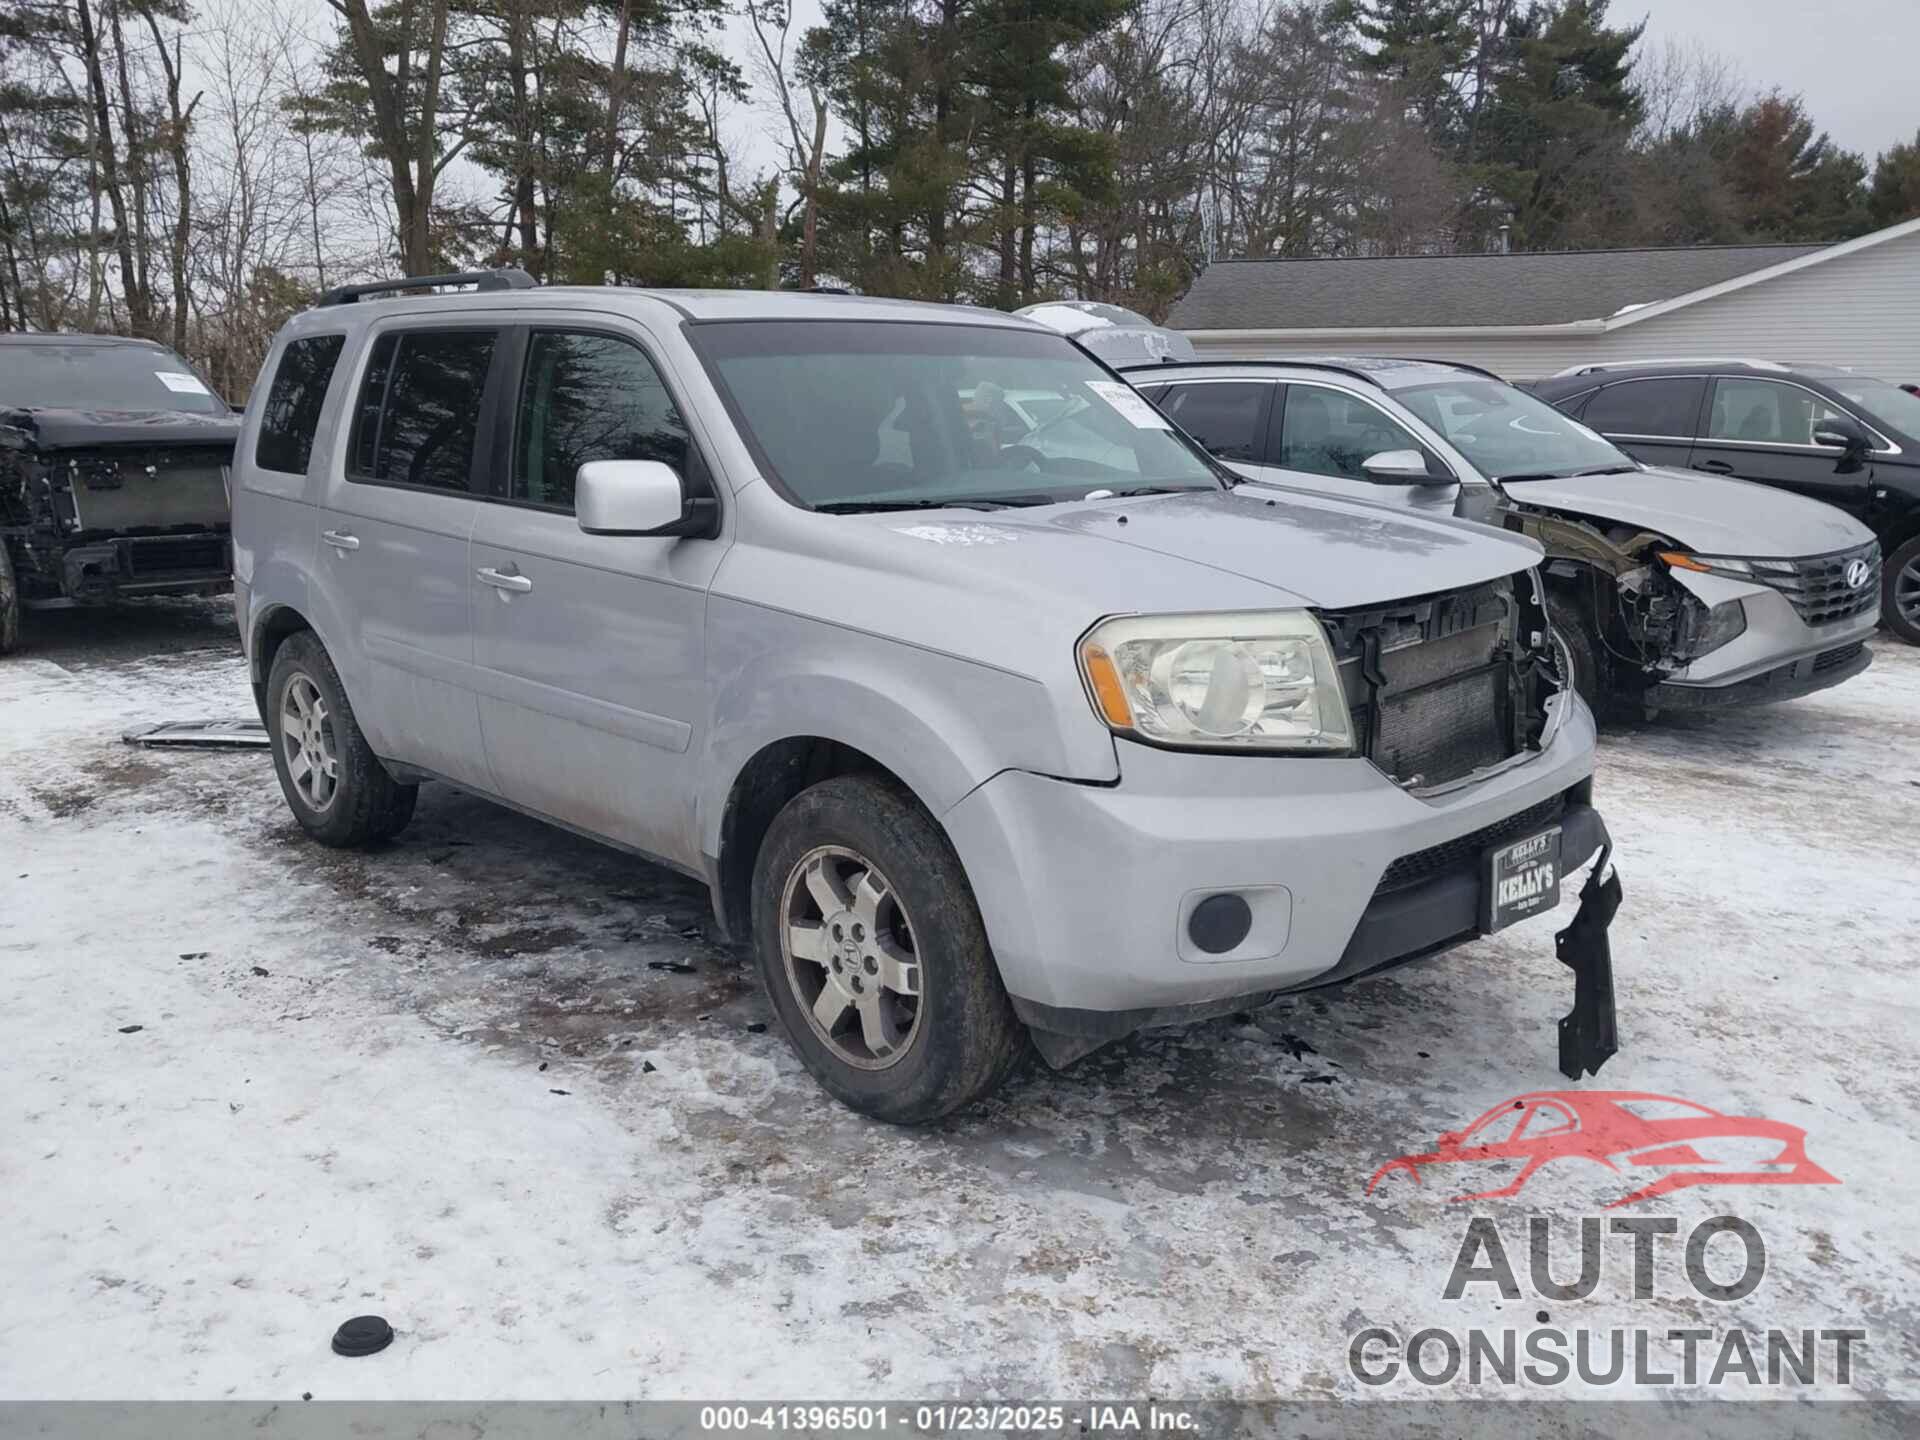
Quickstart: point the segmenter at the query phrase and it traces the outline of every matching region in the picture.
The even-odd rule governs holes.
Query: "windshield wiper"
[[[1163,485],[1150,484],[1125,488],[1113,489],[1106,492],[1115,497],[1130,497],[1186,493],[1218,493],[1213,487],[1197,485]]]
[[[856,500],[828,502],[812,506],[817,513],[836,514],[856,514],[929,509],[957,509],[994,510],[1018,503],[1049,503],[970,497],[948,499]]]
[[[1526,472],[1500,475],[1493,478],[1502,483],[1565,479],[1634,472],[1641,468],[1636,465],[1615,463],[1576,469],[1571,471],[1550,471]]]

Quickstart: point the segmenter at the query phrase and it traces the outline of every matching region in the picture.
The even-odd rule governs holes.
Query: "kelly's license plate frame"
[[[1556,908],[1560,900],[1562,840],[1562,827],[1555,826],[1490,850],[1485,858],[1482,929],[1489,934]]]

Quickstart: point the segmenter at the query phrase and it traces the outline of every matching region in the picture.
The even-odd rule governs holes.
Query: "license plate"
[[[1560,899],[1562,831],[1557,826],[1490,851],[1487,857],[1487,884],[1482,927],[1490,933],[1535,915],[1554,910]]]

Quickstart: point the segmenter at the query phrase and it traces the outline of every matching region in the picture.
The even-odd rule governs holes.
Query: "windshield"
[[[940,323],[848,321],[767,321],[692,324],[690,334],[764,470],[796,501],[809,507],[850,510],[955,505],[1042,504],[1080,498],[1096,490],[1219,489],[1223,485],[1211,461],[1133,390],[1091,362],[1062,337],[1016,329]]]
[[[1461,379],[1395,391],[1395,397],[1449,441],[1488,479],[1549,478],[1636,468],[1633,461],[1605,439],[1534,396],[1498,381]]]
[[[1874,417],[1912,437],[1920,437],[1920,398],[1885,381],[1847,377],[1839,380],[1829,379],[1826,383],[1835,391]]]
[[[171,411],[211,415],[228,414],[227,406],[172,352],[140,345],[31,344],[0,345],[0,409],[67,409],[140,412]]]

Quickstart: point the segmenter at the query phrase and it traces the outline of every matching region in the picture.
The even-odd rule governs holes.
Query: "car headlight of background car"
[[[1267,612],[1116,617],[1096,624],[1078,644],[1079,665],[1095,710],[1114,731],[1159,744],[1185,748],[1350,754],[1353,734],[1331,647],[1315,617],[1301,610]]]
[[[1742,635],[1747,630],[1747,619],[1742,601],[1737,599],[1722,602],[1709,608],[1695,597],[1688,596],[1685,626],[1679,648],[1690,658],[1699,658],[1716,650]]]
[[[1689,658],[1698,658],[1720,648],[1743,634],[1748,627],[1743,602],[1736,599],[1722,602],[1709,608],[1696,597],[1689,596],[1683,637],[1680,648]],[[1704,557],[1678,551],[1660,552],[1659,559],[1670,567],[1739,580],[1756,579],[1756,569],[1793,569],[1789,562],[1755,562],[1729,557]]]

